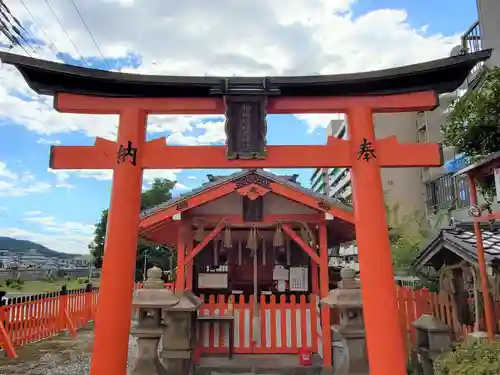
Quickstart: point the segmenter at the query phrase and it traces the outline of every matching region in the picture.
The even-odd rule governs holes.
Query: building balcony
[[[425,183],[425,195],[427,211],[429,215],[435,214],[442,210],[446,210],[450,211],[457,210],[468,207],[470,204],[470,199],[467,180],[466,176],[460,175],[455,175],[452,173],[448,173]]]
[[[483,49],[482,39],[481,35],[481,31],[479,21],[475,21],[469,28],[461,37],[463,51],[467,53],[472,53],[480,51]]]
[[[344,189],[345,189],[346,186],[350,184],[351,177],[350,174],[349,170],[345,168],[341,168],[337,173],[330,177],[330,194],[331,196],[335,196]]]
[[[337,195],[341,198],[345,200],[348,200],[352,195],[352,186],[349,184]]]
[[[323,171],[323,168],[316,168],[313,173],[310,179],[311,183],[313,183],[316,179],[319,176],[317,175],[321,175]]]
[[[317,174],[314,178],[311,178],[311,190],[317,191],[318,189],[322,189],[321,188],[324,183],[324,173],[319,173],[321,174]]]
[[[469,28],[461,37],[461,46],[460,53],[472,53],[480,51],[484,49],[483,42],[483,38],[481,33],[481,29],[479,21],[475,21]],[[466,89],[472,86],[473,87],[477,84],[484,71],[485,66],[485,62],[480,62],[473,68],[466,80]],[[456,49],[452,50],[452,55],[457,53]]]

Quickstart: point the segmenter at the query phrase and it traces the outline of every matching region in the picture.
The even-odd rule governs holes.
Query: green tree
[[[457,153],[462,153],[467,156],[474,158],[480,158],[500,150],[500,67],[497,67],[487,72],[479,88],[465,95],[453,103],[453,107],[445,122],[441,128],[444,138],[445,145],[454,147]]]
[[[392,206],[386,206],[390,238],[393,263],[395,271],[405,273],[412,275],[416,275],[413,269],[413,264],[422,247],[429,237],[437,232],[441,227],[442,222],[446,219],[447,213],[445,210],[439,211],[436,219],[432,224],[428,222],[424,214],[418,211],[399,217],[399,203]]]
[[[423,242],[428,234],[425,221],[425,217],[418,212],[400,217],[399,212],[399,204],[395,204],[391,206],[386,206],[392,254],[394,268],[396,272],[411,273],[411,266]]]
[[[486,73],[478,88],[465,95],[455,102],[446,122],[441,128],[444,138],[445,145],[454,147],[457,153],[462,153],[473,161],[477,161],[500,150],[500,67],[496,67]],[[487,202],[492,203],[495,192],[494,176],[491,175],[476,181],[479,190]]]
[[[167,247],[158,245],[142,239],[138,239],[136,269],[142,270],[144,266],[144,261],[147,257],[147,262],[148,266],[155,264],[166,270],[169,265],[169,257],[175,254]],[[171,191],[175,185],[175,181],[159,178],[154,180],[150,188],[142,193],[141,204],[141,210],[145,210],[165,202],[172,198]],[[104,246],[106,234],[108,214],[108,208],[102,211],[100,220],[95,225],[94,234],[94,238],[89,247],[92,256],[96,267],[99,268],[102,266],[102,258],[104,254]],[[172,263],[175,265],[175,256]]]
[[[142,193],[141,204],[141,210],[145,210],[151,208],[167,201],[172,198],[171,191],[177,182],[162,178],[157,178],[152,182],[151,187]]]

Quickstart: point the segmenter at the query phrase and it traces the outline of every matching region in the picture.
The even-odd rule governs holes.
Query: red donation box
[[[299,364],[303,366],[311,366],[312,364],[312,351],[308,348],[303,348],[299,349]]]

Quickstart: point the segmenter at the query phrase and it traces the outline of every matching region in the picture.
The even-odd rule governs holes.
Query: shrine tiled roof
[[[472,222],[461,222],[454,227],[441,229],[439,233],[433,237],[421,251],[414,263],[417,268],[421,268],[444,249],[453,252],[461,258],[471,263],[477,263],[478,259],[477,256],[476,239]],[[483,224],[481,227],[486,262],[489,264],[495,264],[500,263],[500,221],[492,224]]]
[[[153,214],[158,211],[171,206],[175,205],[181,201],[196,195],[204,191],[208,190],[240,178],[246,175],[252,174],[256,174],[294,189],[329,203],[339,208],[352,212],[352,207],[343,203],[336,199],[328,198],[321,194],[317,193],[310,189],[301,186],[296,180],[295,175],[289,176],[291,175],[282,176],[259,169],[247,169],[225,176],[212,176],[216,178],[210,178],[211,181],[204,183],[198,188],[194,189],[187,193],[156,206],[141,212],[141,219]]]

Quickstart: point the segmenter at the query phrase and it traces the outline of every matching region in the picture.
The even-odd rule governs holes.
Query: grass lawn
[[[75,279],[67,280],[62,279],[51,282],[45,281],[27,281],[20,285],[16,285],[6,286],[4,282],[0,287],[0,290],[2,290],[12,294],[37,294],[55,292],[60,291],[61,287],[66,284],[67,289],[78,289],[85,288],[84,277],[79,279]],[[95,287],[99,285],[99,279],[92,279],[92,283]]]

